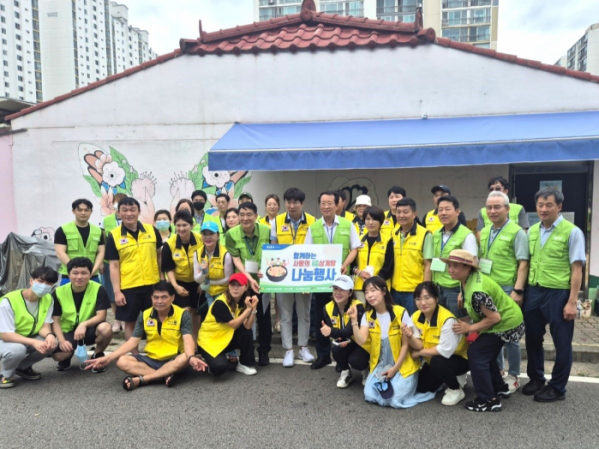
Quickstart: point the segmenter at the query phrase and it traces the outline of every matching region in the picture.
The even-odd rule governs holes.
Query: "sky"
[[[551,64],[555,63],[582,36],[589,25],[599,22],[599,0],[568,0],[564,1],[546,0],[499,0],[498,51]],[[199,36],[198,20],[202,20],[203,30],[209,32],[254,22],[252,0],[171,0],[167,2],[163,0],[121,0],[117,2],[128,5],[130,25],[147,30],[150,34],[150,45],[159,54],[167,53],[177,48],[181,37],[194,39]]]

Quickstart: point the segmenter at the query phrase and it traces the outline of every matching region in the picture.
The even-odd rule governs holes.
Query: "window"
[[[21,40],[21,36],[18,34],[15,35],[15,36],[17,40]]]
[[[17,59],[18,61],[22,61],[22,56],[21,55],[17,55]]]
[[[2,39],[2,43],[3,45],[7,45],[7,40],[6,39]]]
[[[1,19],[0,19],[2,23],[6,23],[6,20],[4,16],[2,16]]]
[[[17,66],[17,70],[22,72],[23,71],[22,66]]]
[[[6,66],[8,66],[9,65],[7,61],[3,61],[3,65]]]
[[[4,72],[4,76],[7,77],[9,76],[9,72],[5,71]]]
[[[5,82],[5,87],[9,88],[7,87],[9,87],[9,83],[7,82]]]
[[[23,92],[24,90],[23,86],[19,86],[18,89],[20,92]]]
[[[6,29],[4,28],[2,28],[2,34],[6,34]]]
[[[1,11],[5,11],[5,6],[4,5],[0,5],[0,9]]]
[[[15,18],[19,19],[17,18],[20,18],[20,16],[18,12],[16,11],[14,12]]]
[[[17,7],[19,7],[19,2],[16,0],[14,1],[14,5]]]
[[[19,51],[23,50],[22,49],[21,45],[16,45],[17,50]]]
[[[23,77],[22,76],[18,76],[18,81],[22,82],[23,81]]]

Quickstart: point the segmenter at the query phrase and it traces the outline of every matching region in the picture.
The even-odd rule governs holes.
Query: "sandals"
[[[126,376],[123,380],[122,385],[124,390],[127,391],[132,391],[139,387],[145,385],[144,377],[142,376]],[[139,378],[139,384],[136,386],[133,381],[135,377]]]
[[[166,378],[165,379],[165,384],[167,388],[174,386],[175,382],[175,374],[172,374]]]

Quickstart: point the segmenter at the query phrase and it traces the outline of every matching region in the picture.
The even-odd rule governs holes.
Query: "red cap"
[[[236,273],[229,277],[229,284],[234,281],[238,282],[240,285],[244,286],[248,285],[248,279],[245,274],[241,273]]]

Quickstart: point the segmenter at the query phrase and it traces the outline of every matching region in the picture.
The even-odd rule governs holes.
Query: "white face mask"
[[[115,211],[118,210],[118,203],[115,203],[113,206]]]
[[[32,290],[37,297],[40,298],[48,294],[52,291],[53,286],[38,282],[34,282],[32,286]]]

